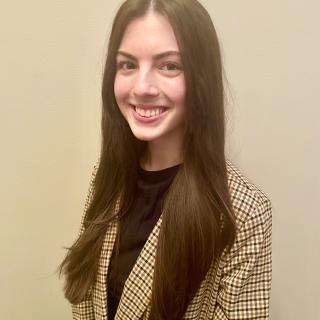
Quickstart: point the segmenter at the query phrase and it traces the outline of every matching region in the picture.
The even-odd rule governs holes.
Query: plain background
[[[71,311],[62,294],[62,282],[58,280],[55,270],[66,252],[62,247],[70,245],[77,234],[92,167],[98,156],[100,137],[100,88],[106,43],[112,19],[120,2],[115,0],[63,1],[30,0],[17,2],[2,1],[0,5],[0,90],[1,182],[0,267],[0,318],[4,320],[71,319]],[[319,41],[320,19],[320,4],[319,0],[223,1],[202,1],[210,13],[219,34],[228,82],[228,154],[235,164],[271,198],[273,205],[273,278],[271,308],[271,319],[320,320],[319,196],[320,192],[318,167],[320,162],[319,141],[319,108],[320,48]]]

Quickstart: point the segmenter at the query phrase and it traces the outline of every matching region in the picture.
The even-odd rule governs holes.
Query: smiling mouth
[[[165,112],[168,108],[167,107],[159,106],[147,108],[141,108],[138,106],[137,106],[130,104],[130,107],[140,116],[146,118],[152,118],[160,115]]]

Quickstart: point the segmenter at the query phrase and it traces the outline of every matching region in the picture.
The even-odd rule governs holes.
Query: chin
[[[150,137],[143,135],[134,135],[138,140],[143,141],[149,142],[154,140],[157,138],[151,137]]]
[[[152,135],[150,135],[132,130],[133,135],[139,140],[143,141],[147,141],[147,142],[156,140],[159,137]]]

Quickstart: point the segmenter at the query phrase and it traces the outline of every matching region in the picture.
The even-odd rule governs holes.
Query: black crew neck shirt
[[[110,262],[107,279],[108,297],[108,319],[114,319],[123,290],[124,284],[130,273],[142,249],[159,218],[161,214],[163,201],[167,191],[179,168],[183,164],[179,164],[159,171],[147,171],[138,166],[138,175],[136,192],[135,196],[135,200],[130,210],[121,220],[119,224],[120,237],[118,258],[117,260],[114,249]]]

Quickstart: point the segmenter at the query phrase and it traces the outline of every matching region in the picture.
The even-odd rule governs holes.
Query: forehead
[[[149,13],[141,17],[135,19],[129,23],[125,30],[122,40],[120,44],[119,50],[122,50],[131,52],[152,51],[152,52],[159,51],[168,50],[179,51],[178,45],[175,37],[174,32],[168,20],[163,16],[157,13],[149,12]]]

